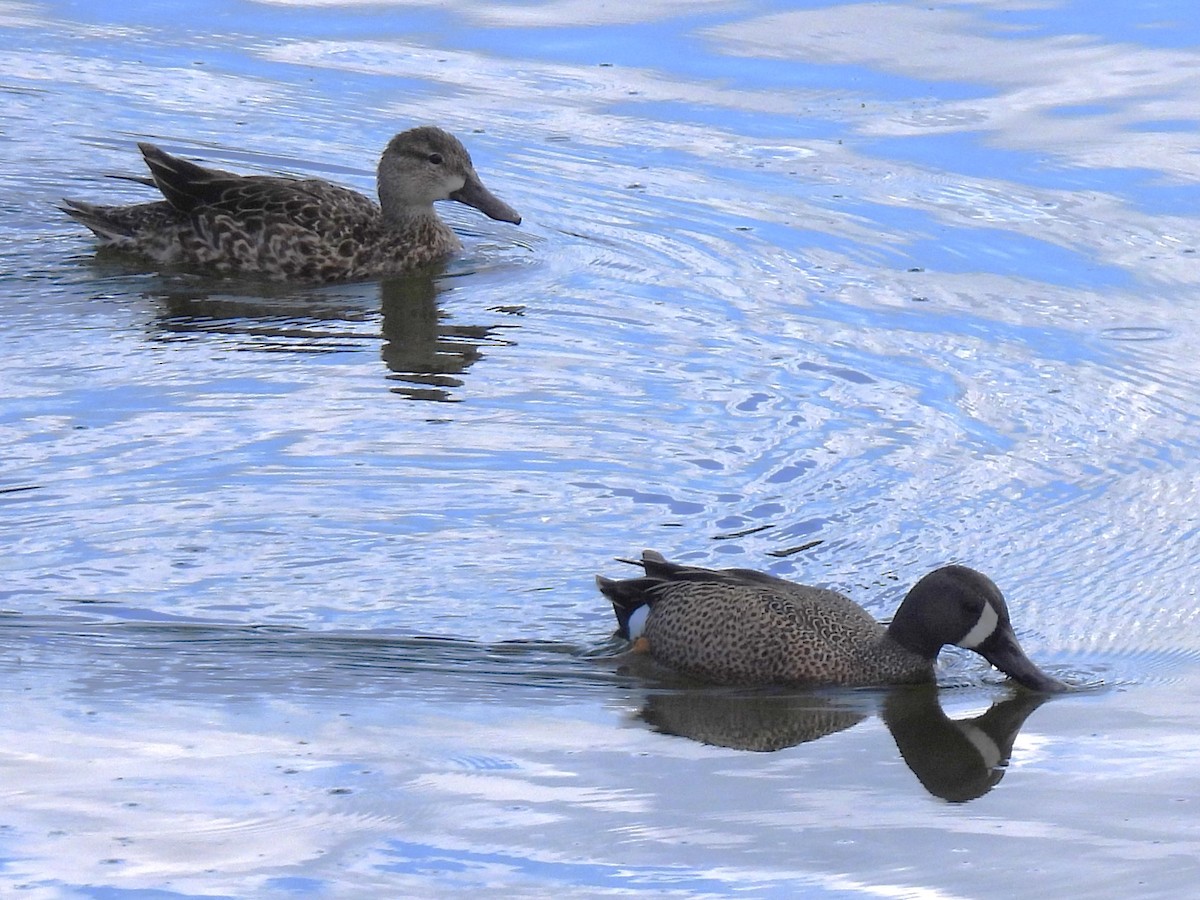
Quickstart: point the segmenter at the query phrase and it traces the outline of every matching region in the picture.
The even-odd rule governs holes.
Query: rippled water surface
[[[47,898],[681,894],[921,897],[1178,896],[1200,880],[1200,603],[1194,578],[1200,553],[1200,217],[1200,31],[1189,3],[882,4],[568,3],[0,3],[0,572],[0,696],[4,696],[0,892]],[[686,685],[613,658],[612,618],[591,580],[646,546],[698,564],[749,566],[847,591],[882,619],[923,572],[951,560],[983,568],[1006,590],[1025,649],[1080,691],[1049,701],[1014,692],[973,656],[947,653],[938,691],[735,691]],[[227,169],[322,176],[371,193],[377,155],[393,132],[430,121],[463,138],[485,183],[524,215],[519,228],[446,204],[467,249],[437,275],[316,288],[223,281],[95,253],[90,235],[55,209],[62,196],[113,202],[147,198],[145,188],[106,175],[139,173],[139,139]]]

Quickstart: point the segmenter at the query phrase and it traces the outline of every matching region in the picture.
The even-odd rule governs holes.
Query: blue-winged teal
[[[451,133],[428,125],[400,133],[389,142],[379,162],[377,180],[379,206],[358,192],[322,180],[269,176],[244,176],[196,165],[145,143],[138,144],[152,175],[145,182],[159,188],[166,200],[125,206],[103,206],[65,199],[63,210],[93,231],[104,246],[137,253],[160,264],[195,266],[220,273],[237,273],[279,280],[322,281],[387,276],[437,261],[462,248],[459,239],[434,211],[433,201],[450,199],[475,207],[491,218],[520,224],[519,214],[483,187],[466,149]]]
[[[946,566],[924,576],[908,593],[889,626],[883,626],[849,598],[831,590],[802,585],[747,569],[714,570],[671,563],[654,551],[644,551],[641,561],[645,576],[620,580],[597,577],[600,590],[612,601],[619,633],[668,667],[711,681],[723,683],[881,685],[932,681],[933,665],[943,645],[953,644],[973,650],[1021,684],[1035,691],[1063,691],[1066,685],[1042,672],[1023,652],[1012,629],[1006,602],[996,585],[983,574],[963,566]]]

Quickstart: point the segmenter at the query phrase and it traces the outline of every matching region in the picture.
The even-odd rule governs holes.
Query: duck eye
[[[441,165],[443,161],[443,158],[441,154],[436,152],[431,152],[427,158],[429,163],[436,165]]]

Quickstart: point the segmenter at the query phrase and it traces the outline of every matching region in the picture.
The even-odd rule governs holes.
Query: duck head
[[[428,210],[434,201],[450,199],[474,207],[493,219],[520,224],[521,215],[485,188],[475,171],[469,153],[458,139],[444,130],[431,126],[422,126],[397,134],[385,148],[378,167],[377,184],[381,207],[386,218],[395,220],[408,218],[415,212]]]
[[[946,644],[954,644],[977,652],[994,666],[1028,689],[1043,692],[1058,692],[1068,689],[1064,683],[1046,674],[1031,661],[1021,648],[1012,628],[1006,602],[998,587],[985,575],[968,567],[955,565],[938,569],[925,576],[909,591],[888,628],[889,636],[906,648],[932,661]]]

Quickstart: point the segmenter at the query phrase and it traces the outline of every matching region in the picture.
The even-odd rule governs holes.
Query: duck
[[[434,126],[418,126],[395,135],[382,152],[377,173],[378,204],[356,191],[319,179],[239,174],[202,166],[168,153],[150,143],[137,144],[151,175],[131,179],[157,188],[165,199],[130,205],[108,206],[64,198],[61,210],[90,229],[104,246],[138,255],[161,265],[193,267],[224,275],[243,275],[277,281],[322,282],[384,277],[408,272],[440,261],[462,249],[461,241],[434,211],[433,202],[449,199],[471,206],[493,219],[520,225],[521,215],[485,188],[464,145],[451,133]]]
[[[596,578],[600,592],[612,603],[620,637],[632,642],[632,651],[649,654],[655,662],[683,674],[717,684],[885,686],[935,681],[934,665],[943,646],[951,644],[974,651],[1021,686],[1036,692],[1059,693],[1068,687],[1036,666],[1022,649],[1013,630],[1005,597],[989,577],[964,565],[947,565],[924,575],[907,594],[886,627],[848,597],[833,590],[796,583],[750,569],[708,569],[669,562],[659,553],[646,549],[639,560],[620,560],[642,566],[644,576],[626,579]]]

